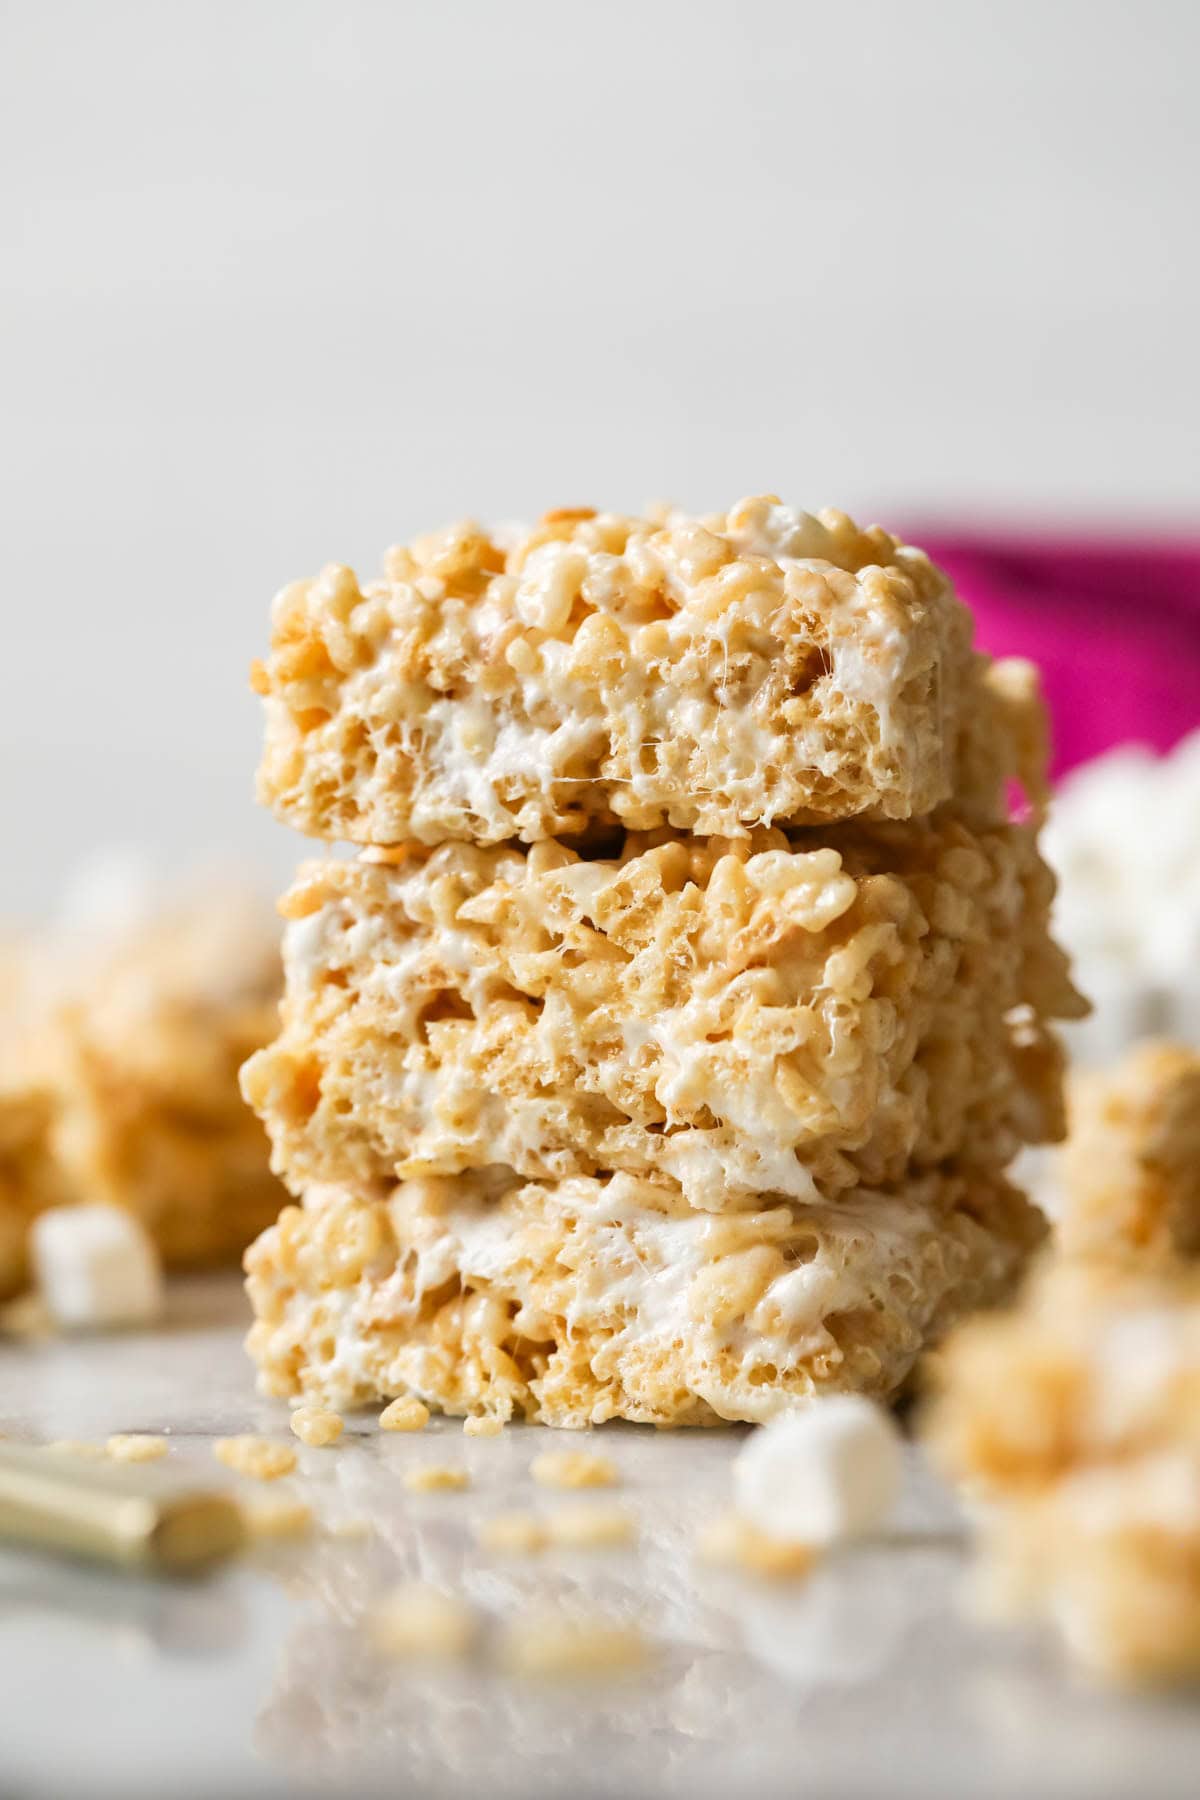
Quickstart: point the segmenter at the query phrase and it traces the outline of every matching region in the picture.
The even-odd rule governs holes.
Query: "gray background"
[[[336,557],[369,572],[386,543],[465,513],[505,517],[581,501],[629,508],[661,495],[706,508],[767,488],[807,506],[836,503],[904,525],[950,515],[1137,523],[1197,519],[1200,269],[1196,219],[1200,6],[1168,3],[628,4],[59,4],[0,7],[0,196],[3,202],[0,482],[4,496],[3,909],[41,908],[82,854],[110,840],[152,843],[177,866],[220,847],[250,856],[277,882],[305,848],[256,813],[250,796],[259,722],[245,680],[275,587]]]

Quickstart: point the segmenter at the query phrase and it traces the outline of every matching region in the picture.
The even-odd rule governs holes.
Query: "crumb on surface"
[[[291,1414],[290,1427],[294,1435],[307,1446],[315,1448],[331,1446],[341,1437],[343,1430],[343,1419],[335,1412],[314,1407],[301,1406]]]
[[[537,1614],[512,1623],[504,1633],[501,1652],[502,1663],[516,1674],[544,1678],[578,1678],[590,1675],[616,1674],[642,1667],[650,1658],[650,1647],[639,1628],[600,1617],[570,1619],[552,1614]]]
[[[299,1537],[305,1535],[312,1529],[313,1519],[311,1508],[296,1496],[279,1494],[251,1498],[241,1503],[241,1510],[248,1537],[256,1541]]]
[[[580,1450],[546,1451],[536,1457],[530,1465],[530,1473],[533,1479],[541,1485],[565,1488],[578,1488],[616,1485],[619,1479],[618,1472],[611,1459],[605,1456]]]
[[[504,1429],[504,1423],[497,1415],[487,1414],[470,1414],[463,1421],[463,1434],[470,1436],[489,1437],[499,1435]]]
[[[397,1587],[375,1607],[369,1617],[370,1636],[376,1648],[387,1655],[450,1659],[464,1657],[470,1650],[477,1634],[477,1621],[473,1612],[463,1601],[424,1584],[416,1583]]]
[[[816,1561],[817,1553],[811,1545],[772,1538],[731,1510],[709,1522],[699,1533],[697,1545],[701,1558],[709,1563],[772,1579],[794,1579],[808,1574]]]
[[[477,1533],[478,1541],[483,1548],[496,1552],[530,1554],[542,1550],[548,1542],[547,1530],[542,1520],[532,1513],[515,1511],[496,1515],[482,1522]]]
[[[429,1421],[429,1409],[420,1401],[412,1396],[403,1396],[391,1401],[380,1413],[378,1421],[380,1429],[387,1431],[397,1431],[406,1432],[423,1430]]]
[[[213,1445],[213,1454],[218,1461],[238,1473],[262,1480],[274,1480],[293,1472],[297,1464],[297,1452],[292,1446],[250,1434],[241,1434],[235,1436],[217,1439]]]
[[[463,1468],[450,1465],[427,1463],[406,1471],[402,1478],[403,1484],[408,1491],[415,1493],[462,1490],[470,1485],[469,1473]]]
[[[109,1436],[106,1446],[107,1455],[115,1461],[129,1463],[143,1463],[160,1459],[168,1453],[169,1444],[165,1436],[156,1434],[134,1433],[122,1433]]]
[[[622,1507],[608,1505],[593,1505],[563,1508],[549,1516],[545,1523],[548,1540],[552,1546],[571,1549],[614,1548],[630,1544],[636,1536],[635,1521]]]
[[[362,1516],[350,1516],[326,1522],[324,1528],[327,1535],[334,1538],[350,1541],[365,1539],[372,1534],[374,1527],[371,1520]]]
[[[109,1454],[106,1446],[97,1442],[72,1439],[61,1439],[49,1443],[45,1448],[54,1453],[74,1456],[86,1460],[102,1460]]]

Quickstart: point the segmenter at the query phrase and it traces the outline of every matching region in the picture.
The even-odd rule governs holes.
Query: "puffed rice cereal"
[[[421,1494],[439,1491],[460,1491],[471,1485],[468,1471],[460,1467],[436,1464],[422,1464],[410,1470],[406,1470],[402,1477],[403,1484],[408,1491]]]
[[[513,1622],[504,1633],[500,1653],[502,1663],[513,1673],[528,1677],[573,1679],[620,1674],[644,1667],[651,1657],[651,1648],[642,1632],[634,1625],[617,1623],[600,1617],[574,1619],[548,1613]]]
[[[308,1447],[327,1447],[337,1442],[343,1431],[343,1420],[337,1413],[310,1407],[299,1407],[291,1414],[290,1427],[295,1436]]]
[[[529,1467],[533,1480],[543,1485],[565,1488],[577,1488],[615,1485],[619,1479],[618,1471],[609,1457],[577,1450],[546,1451],[536,1457]]]
[[[161,1459],[167,1455],[169,1444],[166,1437],[153,1434],[133,1433],[129,1434],[114,1434],[108,1438],[106,1448],[108,1456],[114,1461],[132,1463],[142,1463]]]
[[[381,1430],[397,1432],[411,1432],[423,1430],[428,1424],[430,1416],[428,1407],[411,1395],[404,1394],[396,1398],[383,1408],[379,1415],[378,1423]]]
[[[397,1587],[376,1606],[369,1616],[369,1632],[375,1647],[384,1654],[397,1657],[442,1660],[460,1659],[470,1653],[478,1631],[476,1616],[464,1602],[427,1585],[414,1583]]]
[[[214,1442],[213,1453],[217,1460],[238,1473],[265,1481],[275,1480],[293,1472],[297,1464],[297,1453],[292,1446],[250,1434],[220,1438]]]

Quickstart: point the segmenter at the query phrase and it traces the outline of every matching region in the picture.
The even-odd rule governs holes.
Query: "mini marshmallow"
[[[163,1280],[156,1251],[136,1218],[122,1210],[102,1203],[50,1208],[34,1221],[31,1232],[31,1254],[36,1281],[47,1308],[58,1325],[70,1329],[96,1329],[146,1323],[159,1317],[163,1308]]]
[[[734,1463],[735,1500],[740,1516],[777,1541],[823,1545],[866,1533],[884,1522],[895,1503],[904,1473],[901,1437],[889,1413],[860,1396],[844,1395],[817,1400],[801,1412],[779,1418],[757,1430]]]

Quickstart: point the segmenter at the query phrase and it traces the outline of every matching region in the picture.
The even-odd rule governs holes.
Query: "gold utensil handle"
[[[4,1445],[0,1447],[0,1539],[103,1561],[131,1570],[180,1573],[198,1571],[236,1553],[246,1537],[241,1509],[227,1493],[188,1487],[168,1470],[113,1468],[53,1450]]]

